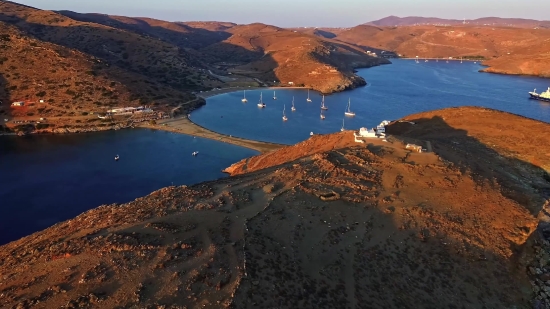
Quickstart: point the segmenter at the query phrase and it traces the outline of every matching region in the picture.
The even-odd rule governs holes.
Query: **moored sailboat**
[[[267,107],[266,106],[266,105],[267,104],[263,103],[262,98],[263,93],[261,93],[260,96],[260,100],[258,104],[257,103],[258,107],[263,108]]]
[[[350,110],[350,98],[348,101],[348,105],[347,109],[345,113],[346,116],[355,116],[355,113]]]
[[[344,128],[344,124],[345,118],[344,116],[342,126],[340,130],[340,131],[344,131],[345,129]]]
[[[308,96],[306,100],[308,102],[312,102],[311,98],[310,100],[309,90],[308,88]]]
[[[243,99],[241,100],[244,104],[245,103],[247,102],[246,95],[246,90],[244,90],[243,95]]]
[[[320,119],[323,120],[326,118],[323,113],[323,110],[321,110]]]
[[[273,100],[276,100],[277,98],[274,90]]]
[[[294,98],[293,96],[291,111],[294,111],[292,112],[296,111],[296,109],[294,105]]]
[[[321,109],[324,110],[328,110],[328,107],[325,106],[324,101],[324,94],[323,96],[321,105]]]
[[[285,114],[286,105],[284,105],[283,112],[283,118],[282,116],[283,121],[287,121],[288,119]]]

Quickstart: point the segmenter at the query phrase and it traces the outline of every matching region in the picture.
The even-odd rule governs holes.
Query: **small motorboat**
[[[198,153],[200,152],[196,151],[191,154],[194,156],[198,155]]]
[[[119,156],[118,154],[114,157],[115,161],[118,161],[120,157]]]

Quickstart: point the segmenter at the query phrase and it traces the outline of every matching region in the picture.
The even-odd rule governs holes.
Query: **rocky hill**
[[[109,64],[137,73],[145,75],[151,80],[162,83],[183,91],[197,88],[203,78],[209,78],[209,76],[194,68],[202,65],[201,60],[182,49],[172,44],[128,31],[95,23],[78,21],[51,11],[38,10],[7,1],[0,1],[0,21],[11,24],[27,35],[35,37],[41,40],[77,50],[101,59]]]
[[[45,230],[0,247],[0,307],[103,308],[135,307],[196,308],[356,308],[366,304],[378,308],[462,307],[473,308],[525,308],[535,297],[542,309],[549,304],[544,288],[550,256],[540,244],[546,242],[537,231],[538,215],[549,196],[550,182],[540,166],[547,164],[549,157],[536,157],[539,163],[521,161],[547,151],[548,137],[542,133],[528,141],[541,142],[539,149],[524,147],[528,142],[514,139],[515,127],[532,127],[547,133],[550,125],[512,115],[478,108],[439,110],[411,116],[391,126],[392,136],[385,142],[378,138],[363,144],[355,143],[351,131],[315,137],[301,144],[287,148],[278,154],[289,153],[286,157],[271,155],[252,158],[245,174],[189,187],[168,187],[124,205],[105,205]],[[416,154],[406,149],[404,143],[413,141],[436,151]],[[501,126],[497,135],[491,121],[487,134],[485,121],[503,116],[510,126]]]
[[[78,21],[95,23],[119,29],[122,29],[142,35],[156,38],[160,38],[165,41],[182,48],[189,48],[198,49],[221,41],[231,36],[225,31],[236,25],[232,23],[216,22],[171,22],[147,18],[140,18],[99,14],[85,14],[69,11],[59,11],[58,13]]]
[[[250,75],[268,81],[275,80],[283,84],[291,82],[295,85],[300,85],[317,90],[324,93],[328,93],[357,87],[365,84],[364,80],[353,72],[353,68],[366,67],[391,63],[385,59],[368,56],[365,51],[355,45],[334,41],[300,32],[257,23],[232,27],[228,31],[233,35],[225,40],[202,49],[206,53],[227,62],[239,62],[243,64],[232,69],[233,73]]]
[[[0,114],[8,114],[13,117],[26,117],[34,116],[47,117],[82,116],[94,112],[98,113],[114,107],[123,101],[128,106],[135,106],[149,104],[157,108],[167,107],[193,98],[190,94],[172,88],[162,83],[152,81],[146,76],[111,65],[97,57],[91,56],[78,50],[43,41],[24,34],[14,26],[0,21],[0,44],[3,52],[0,58],[0,98],[4,99],[6,104],[0,107]],[[9,102],[14,101],[32,101],[20,108],[8,108]]]
[[[473,59],[484,60],[483,64],[490,66],[486,71],[498,73],[534,75],[544,77],[550,77],[550,56],[548,52],[550,44],[550,29],[537,29],[502,27],[453,26],[448,27],[426,26],[380,27],[365,25],[361,25],[353,28],[335,33],[335,39],[367,48],[376,48],[395,52],[405,57],[436,58],[461,57]]]
[[[405,17],[389,16],[384,18],[366,23],[368,25],[393,27],[394,26],[432,25],[459,25],[466,23],[470,25],[480,26],[484,25],[502,27],[500,26],[506,26],[528,28],[541,27],[550,28],[550,21],[542,21],[530,19],[510,18],[486,17],[475,19],[457,20],[459,19],[447,19],[431,17],[419,17],[413,16]]]
[[[220,22],[170,22],[146,18],[135,18],[97,14],[83,14],[67,11],[59,11],[62,15],[81,22],[98,24],[117,29],[122,29],[133,34],[160,40],[183,49],[190,58],[186,60],[201,68],[215,68],[219,62],[238,64],[231,67],[230,73],[257,78],[262,81],[275,81],[286,85],[291,82],[327,93],[357,87],[365,84],[364,80],[353,73],[354,68],[390,63],[386,60],[367,56],[363,50],[353,45],[321,39],[314,36],[305,36],[301,33],[263,24],[240,25]]]

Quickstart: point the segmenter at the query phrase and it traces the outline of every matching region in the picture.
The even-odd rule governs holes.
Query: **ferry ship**
[[[550,86],[546,91],[539,94],[536,92],[536,88],[533,92],[529,92],[531,100],[532,99],[534,99],[542,101],[550,102]]]

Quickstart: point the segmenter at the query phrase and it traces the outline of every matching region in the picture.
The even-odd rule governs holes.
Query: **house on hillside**
[[[18,101],[16,102],[12,102],[11,105],[13,107],[19,107],[24,106],[24,102],[22,101]]]
[[[359,131],[359,136],[357,137],[376,137],[376,132],[372,129],[370,130],[364,127],[361,127]]]

